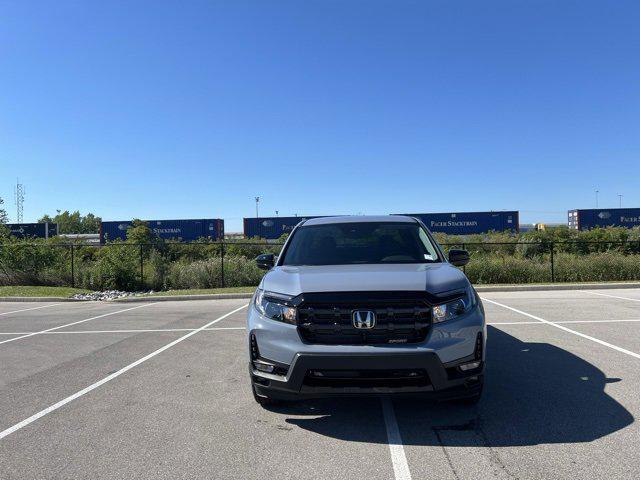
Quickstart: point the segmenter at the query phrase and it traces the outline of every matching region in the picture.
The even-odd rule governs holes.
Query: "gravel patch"
[[[82,300],[105,301],[114,300],[129,297],[136,297],[148,295],[155,292],[152,290],[146,291],[130,292],[114,290],[107,290],[109,291],[98,292],[94,292],[83,294],[75,294],[72,298],[76,300]]]

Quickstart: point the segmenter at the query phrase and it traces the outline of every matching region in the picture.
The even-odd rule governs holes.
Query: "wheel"
[[[483,385],[481,385],[479,390],[471,396],[466,397],[455,400],[456,403],[460,405],[471,406],[477,405],[482,396],[483,390]]]
[[[478,392],[480,393],[475,394],[472,396],[466,398],[460,399],[456,402],[460,404],[460,405],[471,406],[477,405],[482,396],[482,392]]]
[[[477,380],[477,382],[472,387],[475,391],[473,394],[453,400],[453,403],[460,405],[471,406],[477,405],[482,396],[484,388],[484,375],[480,375]]]
[[[252,383],[252,392],[254,399],[257,403],[263,407],[266,407],[278,405],[280,403],[278,400],[271,398],[267,396],[258,395],[256,391],[255,385]]]

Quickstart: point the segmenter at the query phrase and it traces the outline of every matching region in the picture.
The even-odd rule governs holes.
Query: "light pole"
[[[595,190],[596,207],[597,210],[598,207],[598,198],[599,190]]]
[[[259,218],[259,205],[260,197],[258,196],[255,197],[256,209],[256,218]]]
[[[619,208],[622,208],[622,200],[623,196],[622,194],[618,194],[619,200]]]
[[[275,209],[276,217],[278,217],[279,212],[280,211],[276,210]]]

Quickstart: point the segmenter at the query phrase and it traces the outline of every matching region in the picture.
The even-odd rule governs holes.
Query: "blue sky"
[[[414,1],[108,1],[0,1],[0,194],[14,219],[13,188],[17,176],[26,185],[25,222],[57,209],[91,211],[108,220],[133,218],[225,218],[227,232],[241,230],[241,217],[255,215],[254,196],[261,195],[261,215],[332,214],[498,210],[521,210],[521,222],[565,221],[568,208],[593,208],[596,188],[600,191],[600,206],[615,207],[622,192],[624,206],[640,206],[640,4],[636,1]]]

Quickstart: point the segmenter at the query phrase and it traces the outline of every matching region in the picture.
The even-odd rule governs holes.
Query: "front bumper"
[[[282,399],[291,399],[305,397],[319,397],[339,395],[386,394],[424,395],[440,398],[458,398],[470,396],[480,392],[482,385],[484,362],[477,368],[464,373],[456,367],[462,363],[474,361],[474,355],[449,364],[443,364],[435,352],[414,352],[382,355],[360,354],[341,355],[317,353],[297,353],[285,376],[257,372],[250,367],[253,383],[258,395]],[[426,376],[416,383],[408,376],[398,379],[389,378],[391,372],[426,372]],[[380,372],[375,380],[369,381],[365,378],[355,378],[359,372]],[[318,377],[314,376],[323,372],[343,373],[331,379],[322,376]],[[388,382],[380,381],[380,377],[387,377]],[[381,383],[374,386],[370,383]]]
[[[260,358],[279,367],[277,375],[256,370],[249,361],[252,382],[258,395],[284,399],[341,395],[378,394],[418,394],[442,398],[458,398],[470,396],[479,392],[482,386],[485,356],[486,328],[483,310],[479,306],[459,319],[432,325],[425,341],[413,344],[383,345],[322,345],[303,342],[295,326],[265,318],[252,307],[248,313],[248,326],[249,338],[254,338]],[[313,381],[322,379],[309,378],[310,372],[321,371],[337,372],[348,376],[348,372],[380,372],[380,377],[388,376],[390,371],[419,371],[426,372],[427,382],[402,381],[392,382],[347,382]],[[479,360],[481,365],[474,370],[460,371],[458,365]]]

